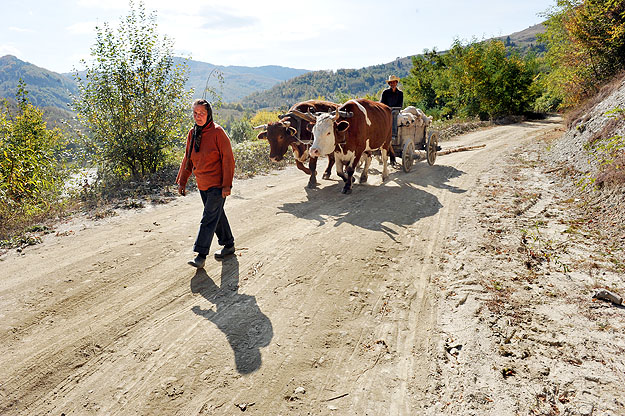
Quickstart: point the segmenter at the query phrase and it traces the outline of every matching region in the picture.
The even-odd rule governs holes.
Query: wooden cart
[[[415,159],[420,160],[426,158],[429,165],[433,165],[436,159],[437,153],[441,149],[438,144],[439,136],[439,132],[430,128],[424,123],[420,126],[418,120],[411,123],[397,119],[401,109],[397,107],[392,108],[393,120],[393,129],[392,144],[393,150],[396,156],[402,158],[402,167],[405,172],[410,172]]]

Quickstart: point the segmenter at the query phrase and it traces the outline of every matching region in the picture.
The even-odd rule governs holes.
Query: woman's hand
[[[222,188],[222,198],[225,198],[231,194],[231,188]]]
[[[187,195],[186,194],[186,190],[184,185],[178,185],[178,193],[183,196]]]

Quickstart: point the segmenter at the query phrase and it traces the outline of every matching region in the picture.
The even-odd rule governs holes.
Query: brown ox
[[[290,145],[296,161],[296,166],[310,176],[308,187],[313,188],[317,185],[316,176],[317,157],[310,157],[309,149],[313,141],[310,125],[310,118],[303,113],[327,112],[338,108],[338,104],[326,101],[310,100],[295,104],[279,121],[256,127],[266,129],[258,135],[258,139],[267,139],[270,146],[270,158],[274,163],[282,160]],[[323,179],[329,179],[334,161],[333,155],[329,155],[328,166],[323,175]],[[309,161],[308,169],[303,163]]]
[[[361,184],[367,181],[372,152],[380,149],[383,163],[382,180],[388,178],[387,155],[391,155],[391,163],[395,163],[391,144],[392,128],[392,118],[390,108],[384,104],[365,99],[349,100],[334,112],[315,116],[315,124],[312,130],[314,138],[314,142],[310,149],[311,157],[334,153],[337,169],[337,173],[345,182],[343,193],[351,193],[354,171],[364,153],[365,163],[360,179]],[[345,174],[342,165],[346,165]]]

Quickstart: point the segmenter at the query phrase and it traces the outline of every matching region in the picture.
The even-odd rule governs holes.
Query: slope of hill
[[[530,27],[521,31],[510,34],[510,35],[498,38],[504,42],[506,46],[518,52],[523,55],[533,52],[539,54],[546,51],[546,46],[538,42],[537,36],[546,30],[545,26],[541,23]]]
[[[64,109],[68,109],[68,104],[71,100],[71,95],[77,92],[76,84],[71,78],[45,69],[26,62],[22,61],[11,55],[0,57],[0,97],[5,98],[14,98],[18,88],[18,83],[21,78],[24,82],[29,93],[29,98],[32,103],[39,107],[53,106]]]
[[[367,95],[378,97],[386,86],[385,81],[391,73],[402,78],[408,75],[412,64],[412,56],[408,57],[399,58],[389,63],[357,69],[342,69],[335,71],[316,71],[308,73],[276,85],[268,90],[252,94],[241,101],[242,106],[256,109],[265,108],[284,108],[303,100],[323,97],[332,101],[340,101],[346,94],[350,97],[361,97]],[[522,55],[532,52],[544,52],[544,46],[538,44],[537,34],[544,32],[545,28],[542,24],[538,24],[519,32],[499,38],[504,41],[510,50],[516,51]]]
[[[402,77],[407,76],[412,65],[411,57],[404,57],[389,63],[356,69],[340,69],[336,71],[314,71],[281,83],[268,90],[252,94],[244,98],[241,102],[242,106],[256,109],[265,108],[279,108],[288,107],[297,102],[308,99],[323,97],[330,100],[340,101],[341,96],[346,94],[350,96],[361,96],[370,95],[377,96],[386,85],[385,80],[392,74]]]

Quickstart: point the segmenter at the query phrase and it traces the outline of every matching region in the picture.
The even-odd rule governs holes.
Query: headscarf
[[[201,126],[195,124],[193,130],[193,140],[192,145],[195,150],[195,152],[199,152],[200,148],[202,131],[207,125],[213,121],[212,113],[212,109],[210,103],[203,99],[198,99],[193,103],[193,107],[200,105],[204,106],[207,111],[207,119],[205,124]]]

